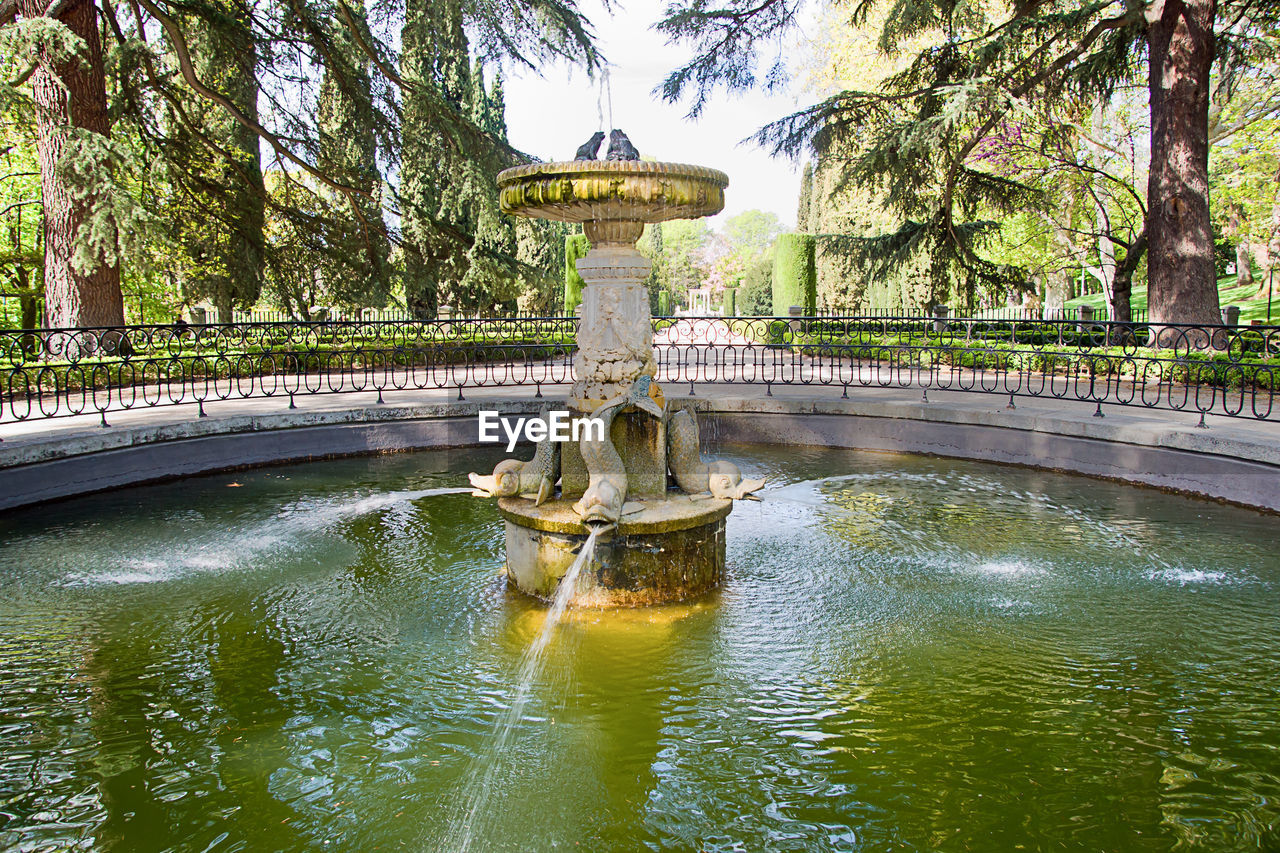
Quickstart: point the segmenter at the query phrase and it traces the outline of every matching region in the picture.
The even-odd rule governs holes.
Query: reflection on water
[[[520,659],[543,625],[545,608],[507,590],[501,576],[501,522],[492,505],[466,496],[463,471],[491,468],[493,456],[437,453],[263,469],[93,497],[0,518],[0,848],[139,850],[430,849],[462,806],[469,773],[492,757],[494,725],[514,717],[509,743],[485,799],[475,849],[714,850],[1270,849],[1280,845],[1280,546],[1274,517],[1100,482],[962,462],[830,451],[730,448],[727,455],[752,476],[769,476],[764,502],[738,505],[729,522],[729,572],[723,590],[695,603],[626,611],[569,611],[551,641],[522,713],[512,715]]]

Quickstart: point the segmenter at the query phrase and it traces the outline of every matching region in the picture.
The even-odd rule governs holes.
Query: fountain
[[[582,223],[592,249],[575,264],[585,283],[574,382],[568,404],[572,416],[599,419],[604,430],[586,432],[577,443],[542,442],[530,462],[504,461],[489,476],[470,475],[479,495],[497,496],[504,521],[508,576],[521,591],[549,599],[594,529],[599,541],[572,599],[574,605],[637,605],[679,600],[700,594],[719,584],[725,560],[725,523],[734,499],[749,498],[764,480],[744,480],[733,463],[700,459],[697,422],[691,409],[666,398],[657,381],[646,279],[652,265],[634,248],[645,224],[713,215],[723,208],[727,175],[699,165],[639,161],[624,134],[613,131],[608,158],[532,164],[499,173],[500,207],[507,214]],[[578,154],[595,156],[591,141]]]

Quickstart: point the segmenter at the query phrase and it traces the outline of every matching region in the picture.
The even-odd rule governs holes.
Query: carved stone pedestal
[[[645,282],[652,264],[631,245],[604,244],[593,248],[575,264],[585,283],[575,366],[576,380],[571,391],[571,405],[583,411],[592,411],[605,401],[625,392],[641,374],[655,375],[656,367],[652,346],[652,329]]]
[[[581,223],[592,249],[575,264],[585,283],[570,405],[574,415],[592,415],[612,400],[617,404],[603,410],[613,419],[607,444],[584,439],[597,481],[591,484],[582,446],[566,442],[561,449],[561,498],[535,507],[531,501],[505,497],[498,503],[505,520],[509,578],[515,586],[533,595],[548,598],[588,537],[588,522],[610,531],[596,543],[595,559],[584,572],[572,603],[601,606],[657,603],[696,596],[719,584],[725,559],[724,523],[732,501],[709,498],[697,500],[667,488],[669,419],[643,399],[620,396],[645,393],[660,406],[659,389],[636,379],[657,374],[646,280],[652,264],[634,248],[645,224],[710,215],[723,210],[727,175],[716,170],[680,163],[612,160],[529,164],[499,174],[500,208],[508,214]],[[586,496],[580,517],[572,507],[586,492]]]
[[[725,562],[725,520],[732,507],[732,501],[715,499],[693,500],[673,492],[668,499],[645,501],[643,510],[625,518],[611,536],[597,541],[593,560],[583,571],[571,603],[577,606],[631,606],[685,600],[702,594],[720,584]],[[504,519],[508,580],[523,592],[542,598],[549,599],[588,537],[568,500],[556,500],[535,508],[530,501],[506,498],[497,503]]]

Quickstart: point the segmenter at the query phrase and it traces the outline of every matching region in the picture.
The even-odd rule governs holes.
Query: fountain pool
[[[1265,849],[1280,843],[1280,551],[1275,516],[1105,482],[959,461],[817,449],[728,447],[720,454],[770,483],[762,503],[741,504],[729,518],[724,586],[693,602],[633,609],[569,610],[551,638],[506,750],[494,754],[491,733],[509,711],[523,654],[543,627],[546,608],[502,580],[503,522],[497,506],[468,497],[459,472],[492,468],[499,455],[451,451],[274,467],[92,496],[0,517],[0,849],[427,850],[461,848],[454,823],[477,767],[497,762],[467,833],[475,850],[720,850]]]

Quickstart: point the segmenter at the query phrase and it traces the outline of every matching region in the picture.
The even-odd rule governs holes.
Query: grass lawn
[[[1236,305],[1241,308],[1240,323],[1247,324],[1254,319],[1267,322],[1267,299],[1249,300],[1256,292],[1261,282],[1257,280],[1252,284],[1245,286],[1237,286],[1235,274],[1218,279],[1219,299],[1221,307]],[[1100,293],[1071,300],[1065,304],[1070,308],[1083,305],[1092,306],[1105,317],[1106,313],[1105,296]],[[1271,324],[1280,324],[1280,272],[1276,272],[1275,277],[1271,310]],[[1134,287],[1132,294],[1132,308],[1145,310],[1147,306],[1147,291],[1145,285]]]

